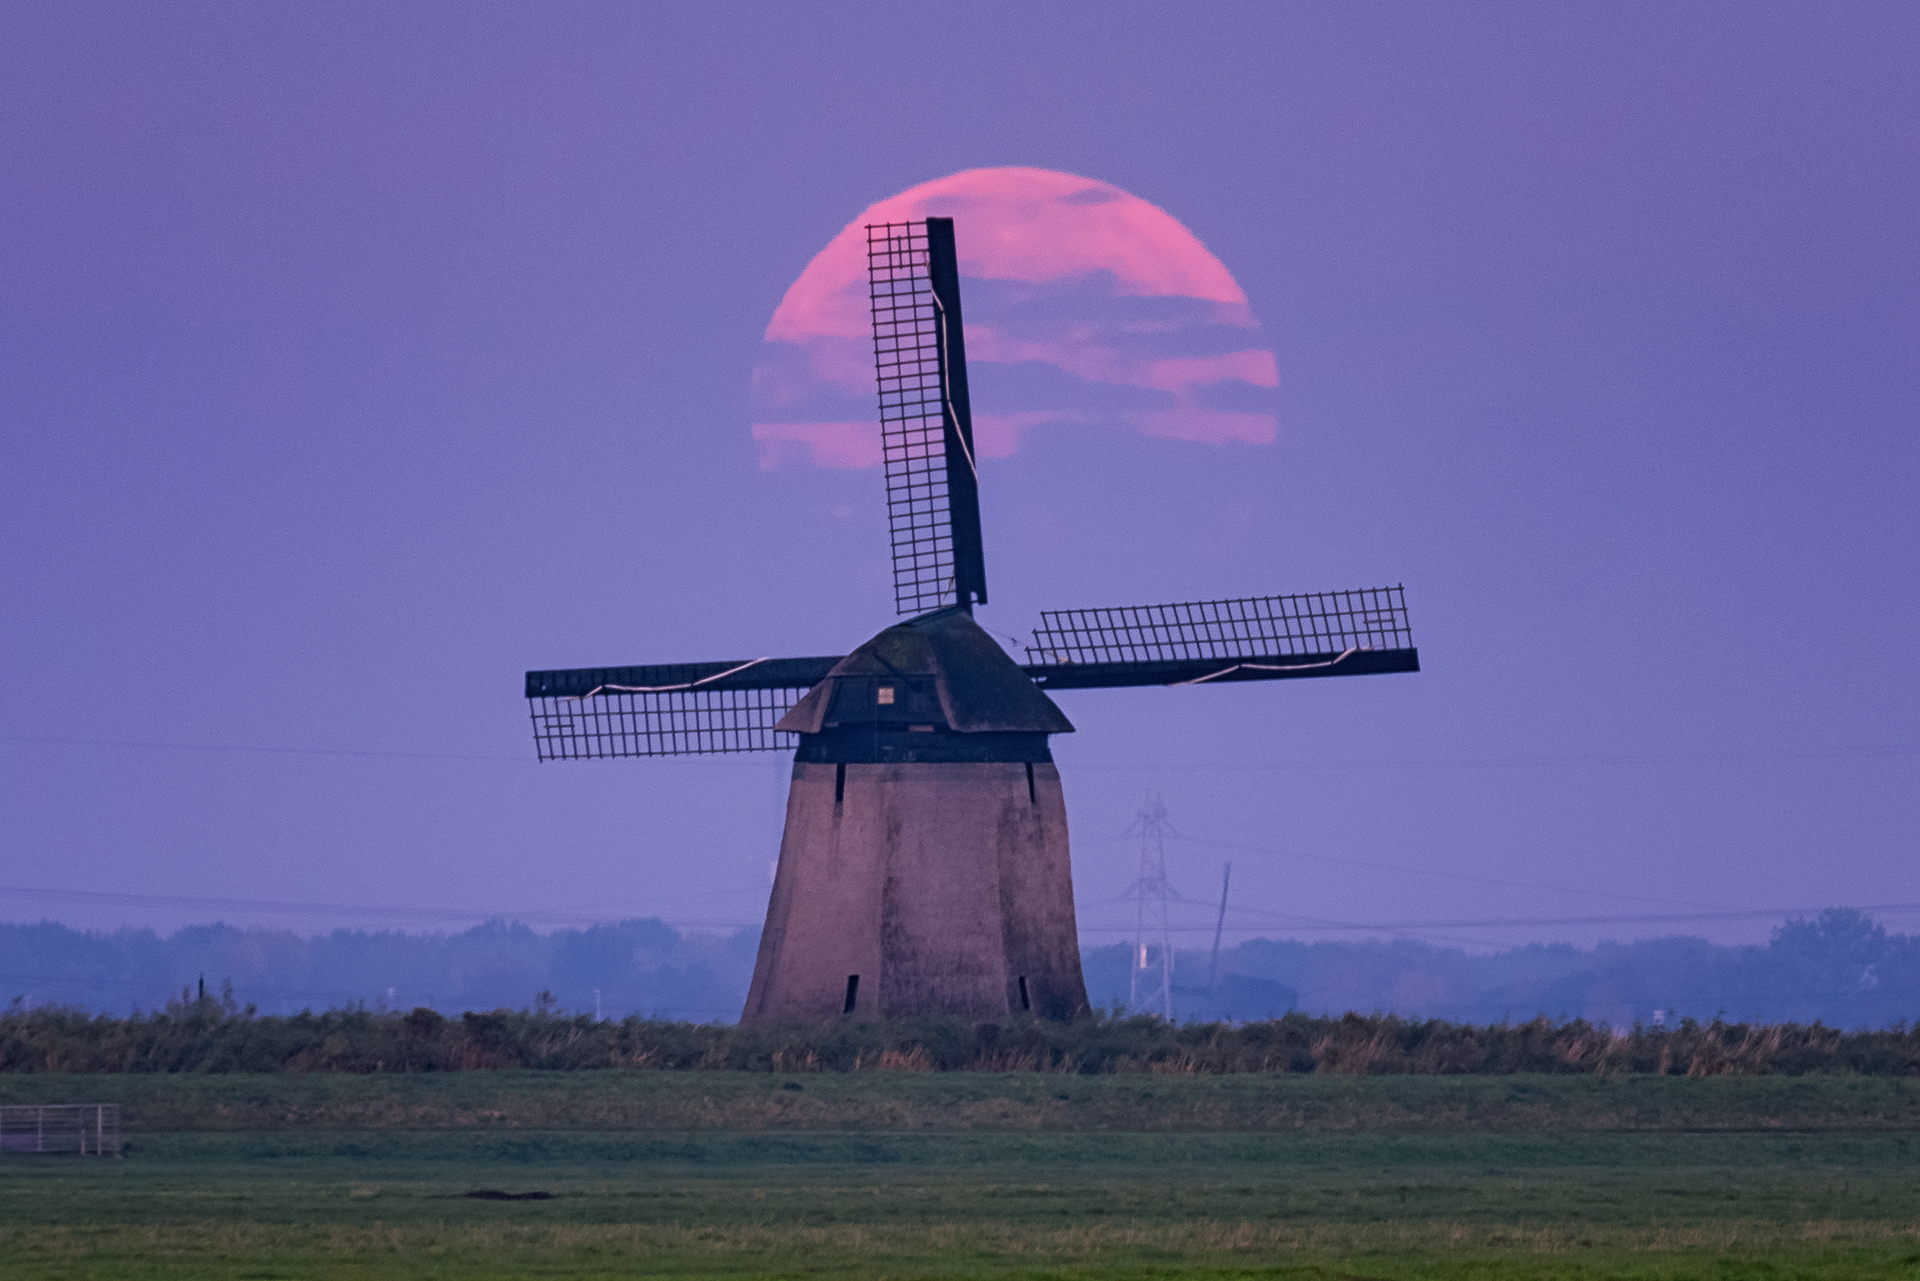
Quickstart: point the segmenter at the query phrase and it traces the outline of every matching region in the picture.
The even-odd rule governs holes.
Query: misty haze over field
[[[493,921],[455,934],[341,931],[309,937],[282,930],[195,926],[164,937],[147,928],[83,933],[59,924],[0,925],[0,994],[29,1006],[72,1005],[115,1014],[157,1009],[204,978],[211,992],[230,982],[236,999],[270,1015],[362,1003],[375,1009],[429,1006],[445,1012],[528,1007],[545,992],[565,1010],[731,1023],[742,1006],[758,940],[755,930],[723,935],[681,932],[655,919],[540,933],[522,924]],[[1595,945],[1539,944],[1482,954],[1420,941],[1318,942],[1254,939],[1221,950],[1217,981],[1209,987],[1210,954],[1206,950],[1176,951],[1175,1017],[1257,1019],[1300,1009],[1314,1014],[1360,1011],[1477,1022],[1580,1017],[1618,1027],[1686,1017],[1880,1027],[1920,1016],[1920,937],[1890,933],[1859,912],[1836,909],[1779,927],[1765,946],[1726,946],[1684,936]],[[1090,998],[1103,1009],[1127,1002],[1131,943],[1118,943],[1083,950]]]

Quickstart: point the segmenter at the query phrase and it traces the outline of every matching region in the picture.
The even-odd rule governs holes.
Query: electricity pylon
[[[1141,845],[1138,875],[1124,896],[1137,899],[1137,927],[1130,972],[1129,1008],[1136,1012],[1156,1012],[1171,1022],[1173,1015],[1171,992],[1173,962],[1167,904],[1181,898],[1169,883],[1166,873],[1163,842],[1166,835],[1178,835],[1166,820],[1166,809],[1157,793],[1149,795],[1126,834],[1139,836]],[[1157,940],[1158,957],[1151,955]]]

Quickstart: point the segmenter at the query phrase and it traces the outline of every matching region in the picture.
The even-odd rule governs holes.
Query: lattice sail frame
[[[1384,588],[1243,599],[1080,610],[1042,611],[1042,626],[1034,630],[1035,644],[1026,647],[1030,667],[1070,664],[1122,663],[1322,657],[1351,651],[1408,649],[1413,645],[1402,585]]]
[[[897,613],[917,614],[955,604],[957,596],[945,429],[946,389],[941,359],[939,307],[931,283],[928,226],[924,221],[867,225],[868,265],[884,466]]]
[[[795,750],[799,736],[775,731],[772,726],[807,692],[807,686],[782,688],[689,690],[657,693],[603,692],[585,698],[551,697],[529,699],[537,751],[540,760],[671,756]]]

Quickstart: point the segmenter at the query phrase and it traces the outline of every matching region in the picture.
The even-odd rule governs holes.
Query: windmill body
[[[906,1014],[939,1010],[986,1018],[1019,1009],[1067,1019],[1087,1005],[1076,942],[1065,806],[1047,738],[1074,728],[1062,712],[963,610],[956,606],[888,628],[841,661],[775,727],[799,736],[781,853],[744,1019],[750,1021]]]
[[[982,1019],[1018,1012],[1069,1020],[1088,1007],[1078,952],[1065,805],[1048,738],[1074,728],[1046,691],[1142,685],[1199,685],[1418,670],[1401,588],[1045,613],[1022,665],[972,620],[986,590],[952,220],[868,228],[877,376],[897,608],[909,617],[843,656],[527,672],[526,685],[541,760],[792,749],[794,763],[780,856],[743,1021],[879,1018],[948,1012]]]

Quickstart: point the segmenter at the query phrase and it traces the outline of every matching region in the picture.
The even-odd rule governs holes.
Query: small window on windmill
[[[877,703],[881,705],[892,705],[895,701],[895,687],[888,685],[878,686],[877,695]]]

